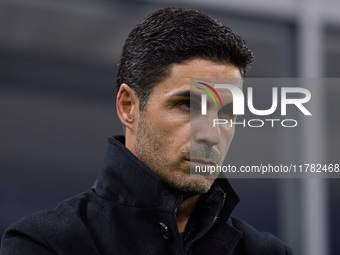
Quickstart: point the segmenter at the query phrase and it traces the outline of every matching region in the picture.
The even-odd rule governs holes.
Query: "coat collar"
[[[157,196],[163,188],[162,181],[160,177],[153,172],[142,162],[131,153],[125,146],[125,137],[121,136],[112,136],[108,138],[107,152],[104,160],[102,170],[99,175],[96,186],[96,193],[100,196],[111,201],[129,206],[142,207],[150,207],[159,205],[159,196]]]
[[[95,186],[96,193],[100,196],[113,202],[129,206],[140,207],[158,207],[160,206],[169,208],[175,206],[182,197],[177,192],[166,187],[160,177],[151,170],[125,147],[125,136],[112,136],[108,138],[108,147],[102,170],[99,175],[97,182]],[[210,198],[212,193],[221,192],[221,189],[226,195],[226,205],[221,215],[228,218],[231,212],[239,201],[238,197],[226,179],[217,179],[208,193],[201,197]]]

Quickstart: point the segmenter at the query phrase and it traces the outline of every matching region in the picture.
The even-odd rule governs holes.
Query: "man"
[[[118,90],[116,106],[119,118],[125,127],[125,137],[110,137],[104,165],[95,186],[89,191],[60,203],[55,210],[41,212],[25,218],[9,227],[3,238],[1,254],[80,254],[155,254],[159,255],[170,254],[291,254],[290,249],[270,234],[260,233],[242,221],[229,216],[239,200],[226,179],[218,179],[214,176],[190,175],[190,168],[223,163],[235,130],[231,127],[219,127],[214,129],[201,118],[210,118],[197,113],[199,109],[190,95],[190,78],[204,79],[217,78],[226,78],[242,81],[252,61],[252,54],[244,44],[243,40],[222,24],[199,12],[184,9],[168,8],[153,13],[138,24],[131,32],[124,46],[120,62],[117,81]],[[232,112],[232,97],[230,93],[220,93],[224,105],[209,107],[209,116],[222,114],[224,118],[236,119]],[[242,89],[242,82],[234,84]]]

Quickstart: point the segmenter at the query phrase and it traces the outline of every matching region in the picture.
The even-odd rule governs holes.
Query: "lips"
[[[193,159],[186,159],[196,165],[216,165],[217,163],[211,160],[194,159]]]
[[[221,159],[221,155],[216,147],[209,147],[205,145],[199,145],[193,146],[193,145],[188,148],[185,148],[185,150],[181,151],[181,155],[186,161],[190,161],[194,164],[206,166],[204,165],[215,165],[219,163]]]

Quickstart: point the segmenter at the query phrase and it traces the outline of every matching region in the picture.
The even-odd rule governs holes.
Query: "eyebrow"
[[[180,97],[190,97],[188,98],[193,99],[200,100],[201,99],[201,95],[199,94],[197,94],[189,90],[185,90],[187,91],[184,91],[177,93],[171,96]]]
[[[171,96],[178,97],[187,97],[191,99],[189,100],[193,99],[197,100],[201,100],[201,94],[196,94],[195,92],[188,90],[184,91],[181,92],[177,93]],[[224,111],[225,110],[229,108],[233,108],[233,101],[231,102],[226,104],[221,107]],[[210,103],[212,102],[207,102],[208,105],[212,104]]]

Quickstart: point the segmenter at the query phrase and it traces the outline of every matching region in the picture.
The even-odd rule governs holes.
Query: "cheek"
[[[188,119],[171,114],[167,112],[155,111],[158,113],[155,113],[152,117],[152,123],[151,123],[154,128],[153,129],[160,133],[165,137],[169,137],[174,140],[180,139],[178,138],[184,139],[189,139],[190,133],[190,123]]]
[[[223,139],[222,138],[222,142],[220,144],[221,151],[220,152],[226,155],[230,146],[231,143],[234,136],[235,130],[235,129],[233,126],[232,128],[228,127],[229,128],[223,128],[225,129],[221,130]]]

